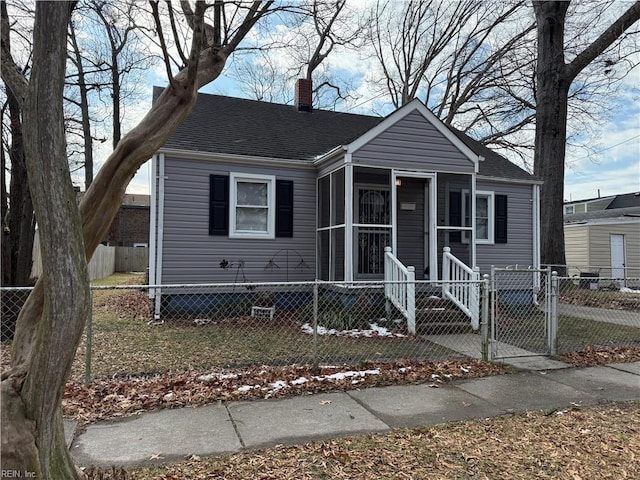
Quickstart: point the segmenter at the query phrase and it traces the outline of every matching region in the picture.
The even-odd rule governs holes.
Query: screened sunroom
[[[436,280],[441,277],[441,253],[445,246],[450,247],[453,254],[469,266],[474,266],[476,240],[486,237],[493,212],[493,203],[487,198],[475,194],[475,175],[402,170],[346,164],[320,177],[317,184],[317,277],[322,280],[333,281],[375,280],[384,278],[384,250],[388,245],[399,261],[415,268],[416,278]]]

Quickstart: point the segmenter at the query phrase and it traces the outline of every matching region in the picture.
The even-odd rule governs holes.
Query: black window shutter
[[[228,235],[229,229],[229,177],[222,175],[210,175],[210,197],[209,220],[209,235]]]
[[[462,226],[462,196],[461,192],[457,192],[451,191],[449,194],[449,226]],[[456,232],[449,232],[449,241],[452,243],[461,243],[461,231]]]
[[[495,243],[507,243],[507,195],[495,195],[495,226],[494,237]]]
[[[293,181],[287,180],[276,180],[276,237],[293,237]]]

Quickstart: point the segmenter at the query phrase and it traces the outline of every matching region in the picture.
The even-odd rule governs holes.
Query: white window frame
[[[573,205],[565,205],[564,210],[564,214],[571,214],[575,213],[575,206]]]
[[[276,180],[276,176],[240,173],[234,173],[230,173],[229,232],[229,238],[260,239],[275,239],[275,186]],[[267,209],[267,231],[260,231],[238,230],[236,226],[237,192],[237,186],[239,182],[259,183],[267,185],[267,204],[265,208]],[[241,208],[252,206],[238,206]]]
[[[493,191],[476,190],[476,218],[474,223],[476,227],[476,244],[494,244],[495,240],[494,236],[495,230],[495,195]],[[477,205],[477,200],[481,197],[487,198],[487,216],[488,218],[487,231],[488,238],[478,238]],[[462,212],[462,222],[466,224],[467,213],[466,210],[467,199],[470,195],[469,190],[462,190],[462,200],[461,204]],[[462,243],[469,243],[469,232],[462,232]]]

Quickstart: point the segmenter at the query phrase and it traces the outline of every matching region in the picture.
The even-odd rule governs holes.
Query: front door
[[[432,279],[436,277],[431,272],[432,258],[435,249],[432,244],[431,219],[431,179],[417,176],[398,177],[395,183],[397,204],[395,221],[396,227],[396,256],[404,265],[415,267],[416,279]]]
[[[357,185],[355,203],[356,251],[355,260],[357,277],[361,279],[366,278],[378,278],[384,276],[384,248],[391,245],[390,188],[386,185]]]
[[[611,265],[611,276],[615,279],[621,279],[625,278],[625,273],[624,269],[625,265],[625,239],[623,234],[611,234],[610,237]]]

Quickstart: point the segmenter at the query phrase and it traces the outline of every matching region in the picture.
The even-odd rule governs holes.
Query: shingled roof
[[[635,218],[640,219],[640,206],[630,206],[632,207],[627,207],[612,209],[607,209],[581,213],[568,214],[564,215],[564,224],[576,224],[585,223],[589,221],[605,219],[631,219]]]
[[[163,148],[168,149],[285,159],[312,160],[341,145],[346,145],[359,137],[382,121],[384,117],[362,115],[315,109],[312,113],[297,111],[294,106],[224,96],[200,93],[193,110]],[[450,128],[471,150],[485,159],[479,166],[479,173],[486,176],[531,181],[535,180],[530,174],[461,132]],[[154,87],[154,99],[161,93],[162,88]]]

